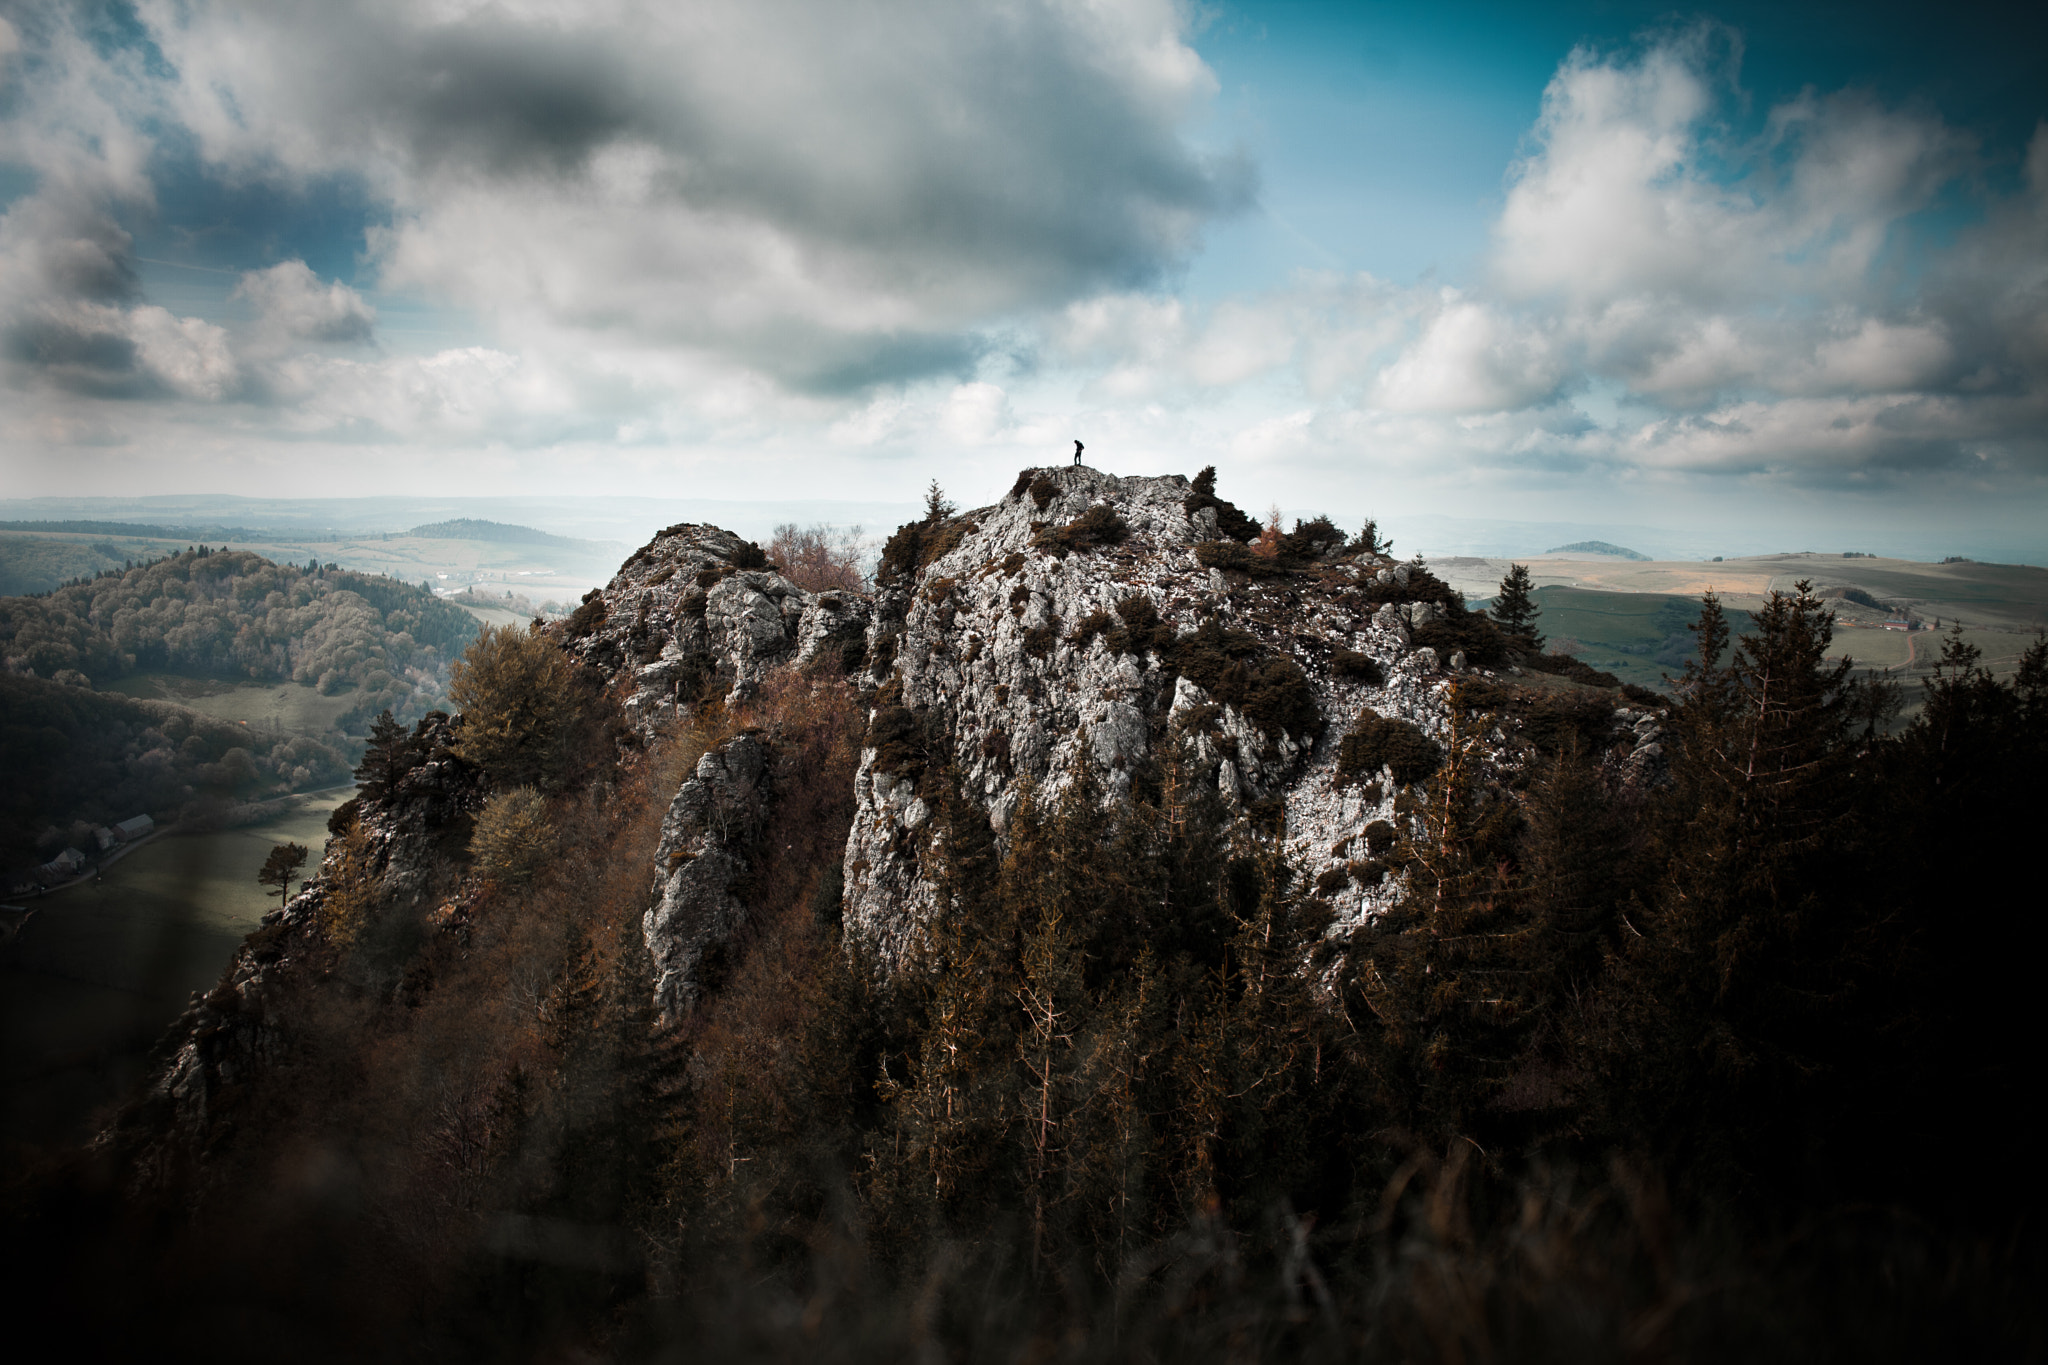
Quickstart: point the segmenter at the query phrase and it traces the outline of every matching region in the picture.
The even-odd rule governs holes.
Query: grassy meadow
[[[357,702],[353,689],[325,696],[310,684],[286,682],[274,684],[230,682],[158,672],[138,672],[103,685],[102,689],[141,699],[170,701],[217,719],[244,724],[256,728],[319,736],[325,734]]]
[[[352,793],[344,788],[304,798],[295,809],[258,825],[191,836],[167,835],[137,848],[108,868],[101,877],[29,903],[35,914],[0,960],[0,1141],[47,1142],[85,1137],[95,1111],[116,1101],[140,1078],[148,1051],[194,992],[212,988],[236,946],[278,902],[254,877],[273,846],[290,840],[310,849],[309,871],[318,865],[328,814]]]

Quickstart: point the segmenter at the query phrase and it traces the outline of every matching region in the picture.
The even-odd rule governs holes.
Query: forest
[[[0,599],[0,660],[8,672],[102,685],[142,669],[221,679],[308,683],[328,694],[355,689],[361,696],[347,723],[363,723],[386,708],[414,718],[440,700],[446,666],[478,632],[474,618],[419,587],[310,562],[304,566],[275,564],[252,553],[199,546],[147,563],[102,571],[41,595]]]
[[[0,598],[0,768],[10,775],[0,802],[0,869],[19,871],[85,838],[84,828],[148,812],[164,823],[217,803],[258,799],[346,780],[357,743],[347,736],[387,709],[408,723],[445,702],[450,664],[478,632],[474,617],[417,586],[317,565],[279,565],[247,552],[196,546],[149,562],[98,571],[38,596]],[[259,732],[164,701],[138,699],[93,689],[149,672],[236,682],[298,682],[353,701],[324,733]]]
[[[379,724],[356,801],[339,811],[315,921],[266,926],[247,951],[286,974],[251,1021],[225,982],[197,1016],[282,1049],[290,1062],[218,1097],[199,1152],[162,1129],[165,1098],[138,1100],[89,1154],[47,1154],[11,1188],[10,1282],[38,1303],[86,1308],[92,1345],[194,1358],[1040,1359],[1763,1360],[2040,1357],[2040,1171],[2023,1105],[2032,1086],[2030,960],[2014,941],[2031,915],[2011,873],[2043,814],[2037,776],[2048,757],[2048,639],[2000,682],[1956,635],[1911,724],[1888,727],[1898,698],[1826,658],[1832,621],[1817,597],[1778,594],[1739,640],[1709,595],[1668,714],[1668,779],[1630,786],[1573,725],[1532,728],[1506,757],[1483,742],[1502,689],[1454,683],[1447,738],[1399,773],[1403,821],[1360,831],[1359,867],[1405,886],[1396,911],[1332,937],[1328,904],[1167,751],[1107,813],[1082,768],[1058,797],[1027,796],[999,838],[944,765],[925,774],[938,832],[925,870],[941,900],[910,962],[884,975],[839,924],[840,862],[869,705],[837,667],[778,680],[732,711],[715,701],[649,744],[622,728],[600,678],[568,664],[545,632],[487,631],[453,678],[459,717]],[[669,795],[707,752],[741,734],[768,746],[775,816],[754,849],[748,933],[704,974],[704,997],[679,1020],[652,1017],[640,920]],[[401,820],[434,851],[404,897],[381,897],[371,873]],[[1509,608],[1498,632],[1535,649],[1531,620]]]
[[[341,748],[309,736],[258,732],[169,703],[139,700],[12,673],[0,673],[0,769],[9,775],[0,799],[0,873],[17,873],[70,847],[92,851],[90,828],[148,813],[165,825],[187,814],[202,821],[210,809],[346,782],[351,767]]]

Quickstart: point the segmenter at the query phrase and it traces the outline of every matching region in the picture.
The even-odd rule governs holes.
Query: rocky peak
[[[1341,556],[1338,543],[1310,546],[1307,557],[1261,577],[1212,565],[1242,562],[1250,552],[1219,537],[1217,514],[1182,477],[1120,477],[1085,468],[1027,469],[1000,503],[924,528],[915,556],[900,554],[878,609],[874,658],[883,661],[845,866],[846,924],[890,958],[904,951],[932,898],[919,869],[919,850],[932,842],[933,793],[949,768],[1001,831],[1027,777],[1053,795],[1085,764],[1107,803],[1126,798],[1139,771],[1176,746],[1243,820],[1279,831],[1290,853],[1347,923],[1371,913],[1390,891],[1353,872],[1352,836],[1371,820],[1391,817],[1396,783],[1338,769],[1339,740],[1365,712],[1399,720],[1432,737],[1443,729],[1445,670],[1432,649],[1410,649],[1411,605],[1397,600],[1406,569],[1370,555]]]
[[[784,665],[806,666],[829,651],[862,652],[873,604],[863,595],[839,592],[809,593],[781,574],[755,545],[712,525],[682,524],[668,528],[629,558],[606,587],[588,594],[563,629],[564,648],[611,679],[629,680],[625,709],[630,721],[646,734],[665,716],[706,696],[744,697],[769,672]]]

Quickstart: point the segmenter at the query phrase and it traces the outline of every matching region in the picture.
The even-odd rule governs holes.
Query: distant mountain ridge
[[[0,521],[0,531],[33,534],[72,534],[183,540],[204,540],[251,541],[269,538],[270,533],[246,527],[213,525],[185,526],[91,520],[20,521]]]
[[[1554,548],[1546,553],[1552,554],[1569,553],[1593,554],[1621,558],[1634,561],[1648,562],[1651,557],[1637,551],[1602,540],[1590,540],[1577,542]]]
[[[473,518],[457,518],[417,526],[402,534],[425,539],[450,539],[549,546],[580,553],[587,553],[602,547],[592,542],[562,537],[531,527]]]

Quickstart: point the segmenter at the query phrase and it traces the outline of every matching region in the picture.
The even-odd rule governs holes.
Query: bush
[[[1115,610],[1122,624],[1110,634],[1108,644],[1118,654],[1142,656],[1150,652],[1166,653],[1173,647],[1176,637],[1173,628],[1161,620],[1151,599],[1143,594],[1135,594],[1119,601]]]
[[[1194,477],[1190,494],[1183,501],[1183,509],[1191,518],[1205,508],[1215,508],[1219,532],[1233,541],[1247,543],[1259,536],[1259,524],[1233,504],[1215,496],[1216,468],[1208,465]]]
[[[565,629],[568,638],[580,638],[595,634],[607,618],[607,605],[600,589],[592,589],[584,595],[578,608],[569,616]]]
[[[522,786],[492,795],[477,816],[469,848],[478,871],[491,880],[515,885],[526,883],[555,853],[555,837],[546,800],[532,786]]]
[[[1095,610],[1077,622],[1068,639],[1078,651],[1085,651],[1096,636],[1111,631],[1116,626],[1116,618],[1109,613],[1101,610]]]
[[[1595,687],[1617,689],[1622,686],[1620,679],[1609,673],[1596,669],[1568,654],[1549,653],[1526,656],[1522,661],[1523,666],[1533,670]]]
[[[1314,732],[1320,721],[1314,694],[1302,669],[1289,657],[1269,653],[1257,638],[1243,631],[1225,627],[1212,618],[1192,633],[1172,642],[1169,662],[1176,671],[1204,688],[1215,700],[1235,707],[1265,730],[1300,735]]]
[[[1412,723],[1366,711],[1341,741],[1337,769],[1340,782],[1355,785],[1376,777],[1383,767],[1391,770],[1395,784],[1404,786],[1426,781],[1441,763],[1441,750]]]
[[[777,527],[766,553],[787,579],[810,592],[859,591],[865,586],[860,565],[860,526],[836,533],[822,522],[805,529],[788,522]]]
[[[1305,522],[1297,520],[1295,529],[1280,539],[1278,556],[1281,560],[1304,563],[1322,559],[1344,548],[1347,537],[1327,517],[1320,515]]]
[[[1230,572],[1239,572],[1251,577],[1272,578],[1285,576],[1289,570],[1280,560],[1256,554],[1244,545],[1232,540],[1202,542],[1195,547],[1196,559],[1205,567]]]
[[[1111,505],[1097,503],[1069,524],[1036,532],[1033,538],[1033,544],[1063,559],[1071,552],[1085,552],[1121,543],[1128,536],[1128,527]]]
[[[887,705],[877,709],[865,737],[865,746],[876,750],[875,768],[895,776],[915,778],[923,772],[926,754],[925,738],[915,713],[900,705]]]
[[[976,525],[971,516],[908,523],[900,527],[884,545],[876,571],[876,582],[889,584],[914,575],[955,548]]]
[[[454,665],[450,696],[462,712],[463,724],[455,749],[461,757],[484,768],[495,786],[552,786],[562,781],[570,762],[569,746],[581,719],[572,667],[562,650],[536,629],[486,627],[470,650]]]
[[[1416,645],[1434,648],[1446,663],[1454,652],[1463,652],[1471,666],[1505,667],[1511,660],[1510,639],[1485,615],[1469,611],[1456,599],[1441,604],[1446,615],[1414,629],[1413,640]]]
[[[1380,664],[1369,655],[1351,650],[1340,650],[1331,658],[1331,671],[1334,676],[1361,682],[1375,686],[1381,685],[1385,682],[1384,672]]]

